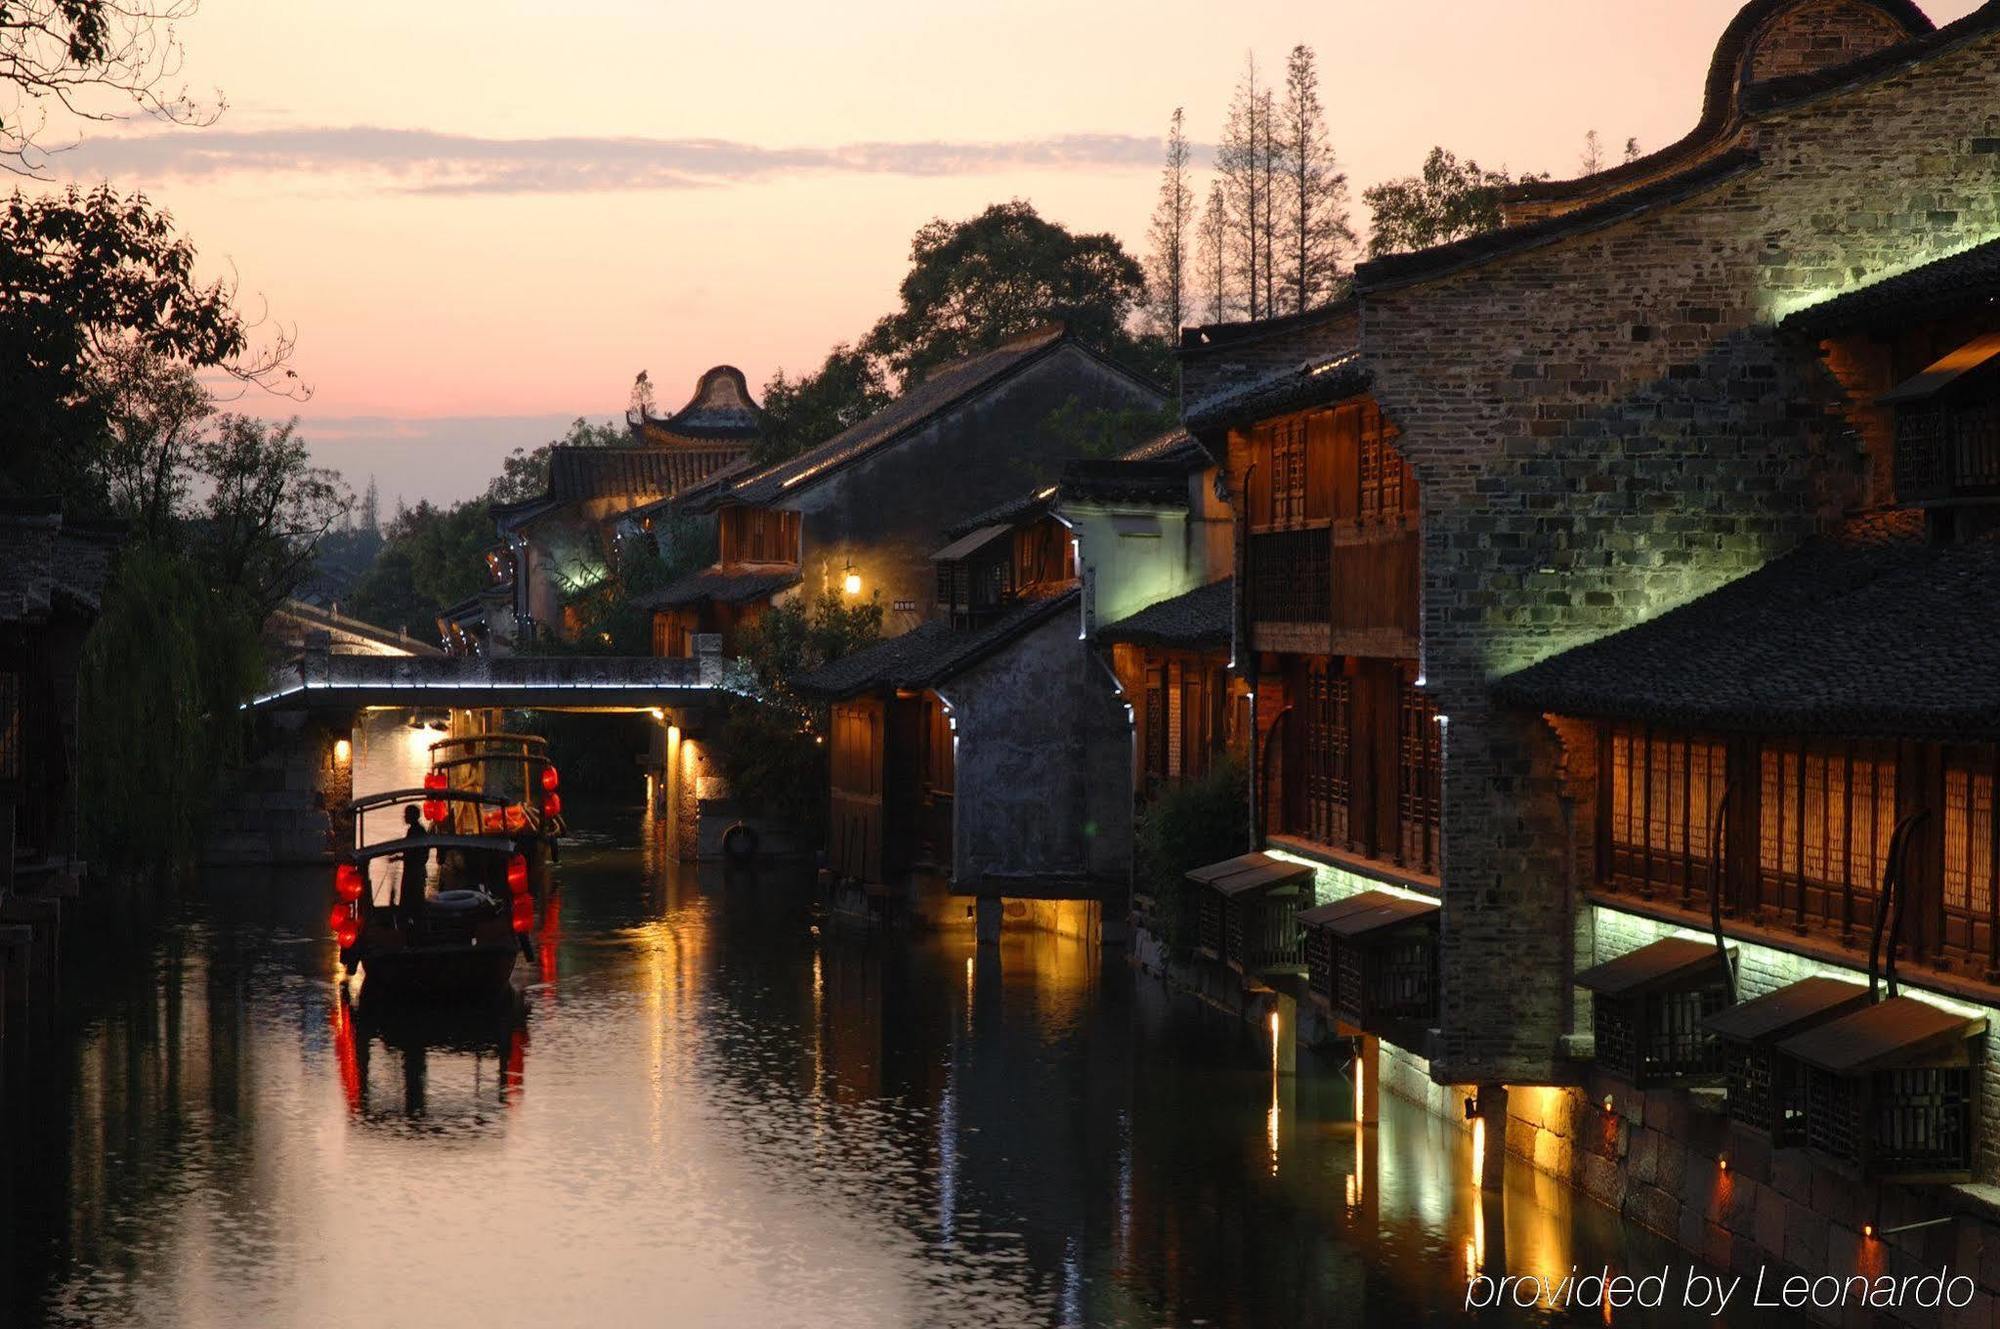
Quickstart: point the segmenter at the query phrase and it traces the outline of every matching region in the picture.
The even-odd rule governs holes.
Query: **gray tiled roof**
[[[1282,414],[1337,402],[1366,392],[1372,383],[1372,373],[1357,353],[1349,351],[1252,380],[1239,382],[1187,405],[1182,415],[1187,429],[1197,431],[1238,427]]]
[[[1858,288],[1787,316],[1780,325],[1783,329],[1815,336],[1888,321],[1901,322],[1935,319],[1987,304],[2000,296],[2000,238]]]
[[[1225,578],[1154,604],[1099,630],[1099,640],[1195,650],[1227,649],[1232,640],[1233,578]]]
[[[889,405],[824,442],[790,458],[744,474],[711,495],[709,501],[738,502],[753,505],[770,502],[822,478],[917,429],[943,413],[1057,349],[1068,339],[1062,325],[1052,325],[1012,339],[996,348],[942,368],[910,388]]]
[[[1180,461],[1192,466],[1205,466],[1208,459],[1205,452],[1184,426],[1178,426],[1150,439],[1119,455],[1119,461]]]
[[[1081,593],[1074,588],[1059,595],[1020,603],[992,622],[974,629],[956,629],[936,620],[830,663],[800,679],[798,689],[807,695],[836,699],[887,688],[922,689],[940,685],[1053,616],[1076,608]]]
[[[1500,680],[1494,690],[1502,700],[1550,712],[1741,732],[1807,732],[1859,737],[2000,738],[2000,560],[2000,534],[1950,546],[1928,543],[1919,512],[1894,512],[1856,521],[1835,535],[1815,540],[1710,594],[1647,622],[1551,658]]]
[[[1157,508],[1185,508],[1188,504],[1188,464],[1173,460],[1084,459],[1068,462],[1061,476],[1060,491],[1062,501]]]
[[[51,504],[36,510],[0,511],[0,623],[29,623],[45,621],[58,610],[94,615],[99,609],[115,552],[124,537],[122,524],[103,522],[68,522]]]
[[[662,589],[634,597],[633,604],[641,608],[662,608],[706,602],[713,603],[740,604],[785,590],[801,581],[801,573],[795,568],[728,569],[708,567],[680,577]]]

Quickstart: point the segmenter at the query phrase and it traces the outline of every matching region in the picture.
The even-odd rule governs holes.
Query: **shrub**
[[[1186,905],[1185,875],[1195,868],[1242,854],[1250,848],[1246,768],[1241,761],[1231,757],[1218,763],[1204,776],[1164,787],[1141,810],[1136,831],[1136,867],[1139,889],[1155,898],[1154,928],[1162,942],[1176,955],[1185,955],[1193,946],[1195,921]]]

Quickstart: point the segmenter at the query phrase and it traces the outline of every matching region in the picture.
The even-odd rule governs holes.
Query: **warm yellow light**
[[[334,745],[334,759],[336,764],[345,765],[351,760],[352,752],[351,742],[345,738],[337,739]]]
[[[862,580],[859,573],[851,570],[845,574],[843,585],[845,593],[851,596],[859,594],[862,588]]]
[[[1484,1156],[1486,1145],[1486,1122],[1483,1116],[1473,1118],[1472,1129],[1472,1181],[1475,1187],[1482,1184],[1484,1175]]]
[[[666,716],[664,709],[656,707],[650,709],[650,715],[656,720],[661,721],[665,720]]]
[[[1729,1166],[1727,1156],[1718,1157],[1718,1166],[1719,1170],[1726,1172]]]
[[[1353,1078],[1354,1118],[1357,1123],[1364,1123],[1365,1113],[1365,1084],[1366,1064],[1358,1049],[1353,1061]]]

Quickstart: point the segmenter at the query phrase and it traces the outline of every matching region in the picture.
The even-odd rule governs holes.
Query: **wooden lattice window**
[[[1303,790],[1308,838],[1332,846],[1352,843],[1352,702],[1350,681],[1338,671],[1338,663],[1321,659],[1313,661],[1307,669],[1303,718]]]
[[[1429,874],[1436,870],[1441,806],[1443,739],[1436,703],[1412,684],[1405,684],[1400,691],[1399,817],[1401,832],[1401,863]]]
[[[1706,892],[1714,844],[1715,818],[1727,786],[1726,747],[1720,740],[1622,723],[1611,728],[1608,741],[1605,835],[1610,849],[1608,867],[1613,881],[1636,886],[1644,893],[1656,886],[1677,886],[1685,896]]]
[[[15,781],[21,778],[22,762],[21,746],[22,739],[20,693],[20,675],[14,672],[0,672],[0,781]]]
[[[1307,427],[1303,418],[1296,418],[1276,425],[1272,439],[1272,520],[1279,525],[1294,525],[1304,520],[1306,512],[1307,478]]]
[[[1945,832],[1944,885],[1946,906],[1985,916],[1994,897],[1996,857],[1993,844],[1997,827],[1994,815],[1994,772],[1991,766],[1976,770],[1970,758],[1952,759],[1945,771]]]
[[[1766,743],[1760,755],[1760,905],[1792,915],[1798,921],[1816,920],[1847,930],[1868,923],[1881,880],[1897,818],[1897,772],[1893,747],[1856,742]]]
[[[1164,781],[1168,774],[1166,701],[1167,695],[1166,670],[1160,667],[1148,671],[1145,699],[1144,750],[1144,770],[1150,781],[1156,783]]]
[[[1996,778],[2000,776],[2000,748],[1947,750],[1944,773],[1943,868],[1944,944],[1957,950],[1987,957],[1990,967],[2000,967],[2000,887],[2000,820],[1995,817]]]

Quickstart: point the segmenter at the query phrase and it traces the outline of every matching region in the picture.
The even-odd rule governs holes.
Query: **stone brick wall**
[[[1744,64],[1744,82],[1751,83],[1808,73],[1867,56],[1905,39],[1902,25],[1876,5],[1857,0],[1820,0],[1785,11],[1752,40]]]
[[[1775,320],[1857,282],[1894,272],[2000,234],[2000,155],[1980,148],[2000,133],[2000,36],[1987,35],[1907,71],[1774,114],[1756,126],[1764,164],[1674,204],[1415,285],[1364,291],[1363,347],[1379,398],[1424,489],[1424,674],[1449,721],[1445,801],[1444,1033],[1436,1070],[1444,1079],[1533,1081],[1550,1077],[1566,1005],[1569,845],[1557,744],[1538,717],[1498,713],[1486,699],[1491,678],[1654,615],[1758,567],[1866,496],[1867,466],[1859,440],[1835,408],[1840,392],[1815,350],[1775,334]]]

